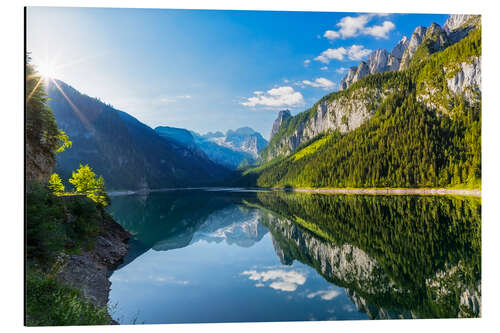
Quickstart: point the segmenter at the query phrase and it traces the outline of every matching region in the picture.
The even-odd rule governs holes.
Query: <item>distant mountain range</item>
[[[107,189],[117,190],[124,189],[133,190],[155,188],[196,186],[220,183],[232,175],[230,170],[214,162],[195,146],[183,144],[182,140],[189,140],[189,133],[180,132],[175,140],[161,135],[132,116],[96,99],[81,93],[62,81],[56,80],[49,83],[46,91],[50,99],[49,103],[59,127],[67,133],[73,144],[71,148],[57,155],[56,170],[64,179],[68,179],[79,164],[89,164],[97,174],[102,175],[105,180]]]
[[[263,138],[261,134],[248,127],[244,127],[233,130],[228,130],[225,134],[221,132],[212,132],[202,135],[196,132],[184,129],[164,126],[155,127],[155,130],[160,136],[186,146],[203,154],[212,161],[230,169],[234,169],[245,166],[252,165],[256,162],[261,151],[267,145],[267,141]]]

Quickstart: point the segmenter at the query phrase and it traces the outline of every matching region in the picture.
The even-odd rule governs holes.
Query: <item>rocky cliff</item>
[[[468,103],[475,106],[481,102],[481,57],[473,56],[466,61],[457,63],[450,66],[443,67],[442,72],[446,84],[443,86],[435,84],[434,80],[429,79],[423,80],[417,90],[417,99],[426,105],[429,109],[439,111],[437,112],[448,114],[453,106],[455,98],[462,98]]]
[[[279,112],[277,117],[273,124],[273,126],[270,135],[270,140],[271,140],[278,130],[283,122],[284,121],[292,116],[289,110],[284,110]]]
[[[403,70],[409,67],[411,59],[424,39],[427,30],[425,27],[419,26],[413,32],[408,46],[404,52],[401,61],[399,69]]]
[[[443,26],[443,29],[447,35],[451,43],[456,43],[467,35],[474,27],[480,20],[480,15],[454,14],[449,17]]]
[[[391,91],[386,89],[359,86],[350,88],[353,84],[370,75],[389,72],[403,72],[411,66],[416,66],[434,54],[445,50],[463,40],[476,28],[480,28],[480,17],[476,15],[451,15],[442,29],[436,22],[427,27],[420,26],[415,29],[410,39],[403,37],[390,53],[382,49],[373,51],[366,61],[361,61],[359,65],[351,68],[345,77],[340,81],[339,88],[344,94],[333,93],[325,97],[311,109],[292,117],[279,114],[273,125],[272,137],[268,146],[261,154],[261,160],[268,161],[280,155],[288,155],[301,145],[322,134],[337,130],[342,133],[356,129],[374,114],[376,108]],[[450,101],[455,97],[463,95],[468,102],[478,103],[481,97],[481,61],[480,56],[471,57],[458,63],[453,59],[457,56],[450,56],[449,59],[441,60],[446,63],[443,67],[443,74],[424,77],[417,72],[418,79],[416,81],[417,99],[432,109],[450,109]],[[443,86],[448,86],[448,91],[441,93]],[[463,53],[460,49],[454,53]]]
[[[54,153],[47,152],[39,148],[27,141],[25,147],[26,148],[25,155],[25,161],[26,165],[25,169],[26,173],[26,181],[34,181],[42,183],[47,183],[52,172],[55,166],[56,161]]]
[[[99,307],[107,307],[111,283],[108,279],[112,271],[116,268],[127,253],[129,247],[127,243],[131,235],[115,221],[104,210],[99,210],[97,218],[98,226],[101,230],[100,234],[96,238],[93,242],[93,247],[74,254],[60,254],[57,260],[59,261],[62,268],[56,275],[63,283],[79,289],[86,298]],[[66,214],[67,223],[71,223],[79,217]],[[73,197],[61,197],[61,199],[69,200]]]
[[[366,62],[362,62],[357,66],[350,68],[348,74],[339,82],[339,90],[344,90],[357,81],[367,75],[376,73],[380,73],[393,70],[403,70],[408,68],[414,55],[422,44],[428,39],[429,43],[430,53],[436,52],[443,49],[449,45],[457,42],[465,37],[472,30],[481,17],[477,15],[467,15],[459,14],[450,16],[441,29],[438,24],[434,23],[428,28],[420,26],[415,29],[410,40],[405,36],[399,41],[390,53],[383,49],[379,49],[372,52],[368,57]]]
[[[289,154],[295,150],[301,145],[320,135],[330,131],[337,130],[343,133],[356,129],[368,119],[373,113],[380,102],[385,96],[387,92],[380,89],[362,87],[353,91],[348,94],[331,99],[325,99],[316,104],[309,112],[309,117],[297,123],[293,131],[289,133],[283,134],[284,130],[277,132],[261,156],[263,160],[268,161],[277,156]]]
[[[385,72],[399,69],[402,58],[410,42],[406,36],[404,36],[396,45],[390,53],[384,49],[379,49],[372,52],[368,57],[367,61],[361,61],[359,65],[350,68],[347,75],[339,82],[339,90],[345,90],[354,83],[366,76],[372,74]]]

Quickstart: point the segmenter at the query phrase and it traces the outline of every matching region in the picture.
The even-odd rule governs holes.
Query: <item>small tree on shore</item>
[[[73,171],[72,176],[69,181],[75,188],[75,192],[81,194],[85,194],[94,201],[106,207],[109,203],[109,198],[105,191],[105,187],[104,180],[101,175],[98,179],[96,175],[88,165],[81,165],[76,171]]]
[[[57,173],[53,173],[50,177],[48,185],[49,188],[54,194],[59,195],[64,193],[65,189],[61,179]]]

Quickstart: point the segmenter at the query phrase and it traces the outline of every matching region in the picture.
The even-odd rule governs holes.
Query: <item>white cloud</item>
[[[243,275],[248,275],[248,279],[259,282],[255,285],[259,287],[263,286],[263,282],[270,281],[269,287],[270,287],[276,290],[287,291],[295,291],[299,285],[303,285],[306,280],[306,276],[298,271],[272,270],[258,272],[255,270],[250,270],[240,273]]]
[[[372,52],[370,49],[366,49],[363,45],[358,45],[354,44],[348,48],[341,47],[334,49],[330,48],[324,51],[318,56],[313,60],[319,61],[327,65],[332,59],[343,61],[346,57],[350,60],[360,60]]]
[[[306,59],[305,61],[304,59],[304,66],[307,67],[308,67],[311,61],[310,59]]]
[[[261,95],[265,93],[262,91],[254,91],[253,93],[256,95]]]
[[[335,87],[335,83],[325,78],[321,77],[319,78],[317,78],[312,82],[308,80],[304,80],[303,79],[302,84],[311,86],[313,87],[325,89],[325,90],[334,88]]]
[[[382,25],[375,25],[371,27],[367,27],[365,30],[365,34],[373,36],[377,38],[382,38],[387,39],[388,37],[388,33],[395,28],[395,26],[392,22],[388,21],[384,21]]]
[[[328,66],[324,66],[320,68],[320,69],[324,71],[328,70]]]
[[[323,36],[324,37],[328,39],[333,40],[340,37],[340,33],[336,31],[330,30],[326,30]]]
[[[342,60],[343,60],[345,55],[346,55],[347,51],[344,47],[340,47],[335,49],[330,48],[324,51],[318,56],[313,59],[323,63],[328,64],[329,63],[331,59]]]
[[[321,299],[326,300],[331,300],[336,297],[340,295],[341,293],[337,290],[329,289],[331,290],[320,290],[316,292],[308,294],[307,297],[308,298],[313,298],[319,296]]]
[[[371,15],[358,15],[360,16],[352,17],[348,16],[341,19],[341,20],[337,25],[341,29],[337,32],[341,37],[345,39],[345,38],[354,37],[360,34],[365,27],[368,22],[372,18]]]
[[[347,53],[350,60],[360,60],[370,54],[372,51],[369,49],[364,48],[364,46],[360,45],[352,45],[349,49]]]
[[[340,38],[344,39],[354,37],[361,35],[369,35],[377,38],[388,38],[388,33],[396,26],[390,21],[385,21],[380,25],[366,26],[375,16],[385,17],[389,14],[384,14],[366,14],[355,16],[345,16],[335,25],[340,28],[337,31],[333,30],[327,30],[322,36],[330,40],[334,40]]]
[[[285,86],[281,87],[275,88],[269,90],[265,93],[260,94],[262,93],[258,90],[256,95],[254,91],[255,96],[249,97],[246,101],[239,103],[245,106],[251,107],[262,106],[274,108],[287,107],[299,106],[304,104],[304,100],[302,94],[296,91],[290,86]]]

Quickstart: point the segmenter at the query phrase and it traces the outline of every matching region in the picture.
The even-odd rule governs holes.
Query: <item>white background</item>
[[[12,1],[2,1],[0,9],[0,65],[1,71],[0,88],[1,182],[1,238],[0,325],[4,332],[27,330],[42,332],[53,331],[66,332],[69,328],[45,328],[31,329],[23,327],[23,172],[23,82],[24,36],[23,6],[65,6],[221,9],[288,10],[354,12],[419,13],[451,13],[482,14],[483,50],[482,84],[483,90],[483,118],[482,141],[483,156],[482,191],[483,200],[482,241],[483,246],[482,289],[482,318],[470,320],[414,320],[323,322],[271,323],[184,325],[157,325],[86,327],[71,327],[78,332],[86,332],[90,329],[98,331],[135,332],[141,331],[174,332],[253,332],[257,331],[318,332],[346,331],[353,332],[379,331],[388,332],[420,332],[424,331],[485,332],[500,330],[499,279],[499,214],[500,198],[499,194],[500,116],[499,100],[500,96],[499,49],[500,18],[497,1],[477,0],[458,1],[446,0],[419,0],[415,1],[393,0],[376,1],[358,0],[339,1],[299,0],[279,1],[275,0],[231,1],[214,0],[200,1],[101,0],[73,1]]]

